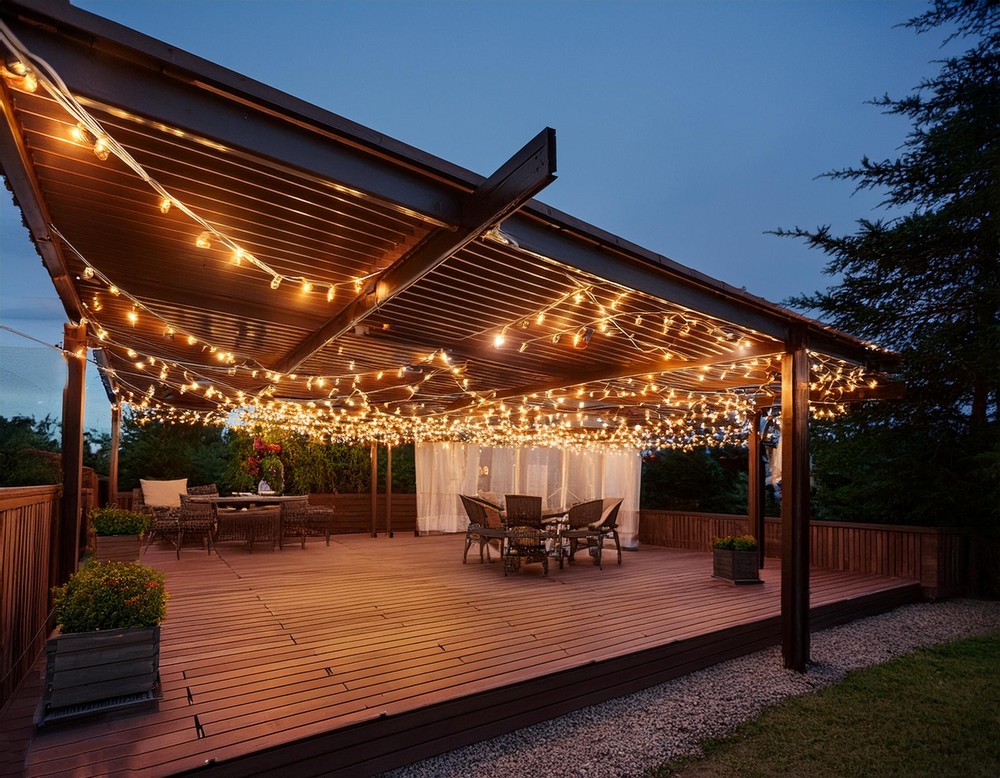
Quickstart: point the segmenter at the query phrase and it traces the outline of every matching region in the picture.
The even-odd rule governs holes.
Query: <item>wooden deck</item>
[[[277,551],[220,545],[221,557],[187,547],[177,561],[171,549],[150,549],[144,560],[165,571],[171,597],[162,630],[161,667],[162,698],[155,712],[38,731],[29,745],[25,772],[27,776],[132,774],[153,776],[192,772],[232,775],[368,775],[642,688],[780,641],[780,569],[772,559],[762,574],[764,586],[736,588],[712,579],[709,554],[646,546],[599,571],[582,552],[577,563],[543,577],[538,563],[506,578],[499,564],[461,563],[462,536],[373,538],[356,535],[334,537],[329,547],[313,538],[303,551],[296,543]],[[919,585],[905,579],[816,571],[811,575],[814,630],[919,599]]]

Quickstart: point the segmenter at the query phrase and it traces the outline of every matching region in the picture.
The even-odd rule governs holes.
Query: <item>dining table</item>
[[[251,554],[255,543],[259,540],[270,540],[274,549],[280,545],[282,529],[280,507],[282,503],[305,500],[305,496],[247,493],[237,493],[230,495],[193,495],[188,497],[189,503],[202,504],[210,504],[215,506],[218,525],[216,531],[218,540],[246,540]]]

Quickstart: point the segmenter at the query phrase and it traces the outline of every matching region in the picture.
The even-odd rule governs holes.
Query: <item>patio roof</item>
[[[545,128],[493,174],[485,178],[151,38],[61,2],[3,0],[2,168],[70,320],[85,323],[111,397],[177,419],[227,419],[240,408],[258,421],[341,439],[397,441],[405,438],[550,443],[572,439],[632,446],[727,442],[742,434],[748,413],[780,404],[782,355],[803,337],[811,356],[810,398],[814,412],[829,413],[851,400],[890,396],[897,391],[881,372],[892,366],[894,355],[623,240],[531,199],[555,176],[555,132]]]

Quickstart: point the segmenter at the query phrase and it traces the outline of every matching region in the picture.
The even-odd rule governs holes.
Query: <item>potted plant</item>
[[[95,536],[95,560],[99,562],[120,561],[139,561],[141,537],[150,527],[150,516],[140,513],[109,506],[90,510],[88,517]]]
[[[713,577],[737,585],[764,583],[759,577],[758,546],[756,539],[749,535],[735,536],[731,535],[714,539],[713,544]]]
[[[163,573],[135,562],[99,562],[91,561],[71,576],[67,583],[54,589],[54,606],[58,632],[46,642],[46,676],[39,726],[82,716],[153,705],[158,678],[160,623],[165,614],[167,597]]]

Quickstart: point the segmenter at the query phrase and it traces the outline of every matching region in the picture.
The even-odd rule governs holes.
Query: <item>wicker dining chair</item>
[[[490,546],[497,548],[502,561],[504,553],[505,534],[499,511],[495,506],[481,499],[464,495],[459,495],[469,520],[469,524],[466,532],[465,545],[463,556],[463,565],[467,562],[468,551],[474,541],[479,544],[480,561],[483,562],[483,551],[485,546],[487,562],[491,562],[490,551]]]
[[[561,550],[570,562],[574,561],[573,556],[581,546],[589,547],[589,539],[592,533],[591,525],[597,525],[601,520],[601,515],[604,511],[604,500],[588,500],[572,506],[566,514],[566,518],[559,534],[559,541],[562,546]]]
[[[180,496],[181,504],[177,545],[177,558],[180,559],[180,550],[186,537],[194,537],[203,538],[210,556],[214,548],[214,537],[217,521],[217,512],[215,504],[193,502],[190,498],[197,495],[189,493]],[[211,494],[209,491],[203,494]]]
[[[569,541],[569,559],[572,563],[576,552],[582,547],[588,548],[594,556],[594,563],[602,570],[602,552],[605,539],[613,539],[617,552],[617,561],[620,566],[622,560],[620,538],[617,529],[617,517],[624,498],[617,498],[604,508],[604,500],[595,501],[601,509],[596,520],[586,525],[566,530],[562,533],[564,538]]]
[[[537,526],[525,526],[509,526],[505,532],[505,551],[503,557],[505,575],[519,570],[522,563],[541,562],[543,566],[543,574],[548,576],[548,567],[549,553],[548,542],[551,538],[550,533]]]
[[[525,526],[540,527],[542,522],[542,497],[532,495],[505,495],[505,521],[508,526]]]
[[[299,538],[302,550],[304,549],[309,528],[310,518],[310,513],[307,496],[302,496],[301,499],[283,501],[280,506],[280,522],[278,536],[278,543],[279,549],[283,549],[283,541],[286,534]]]

